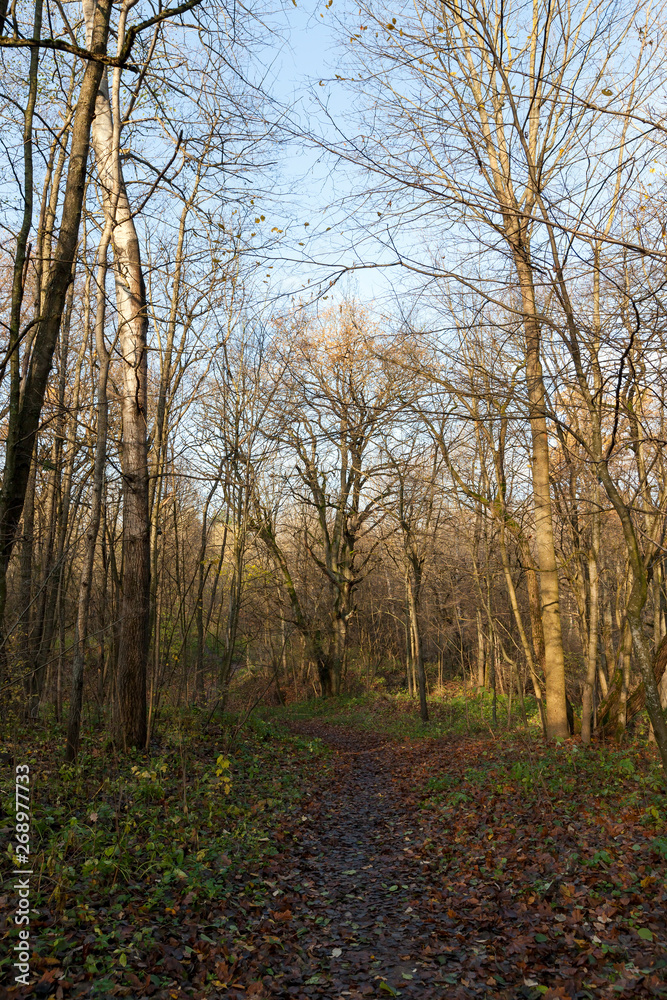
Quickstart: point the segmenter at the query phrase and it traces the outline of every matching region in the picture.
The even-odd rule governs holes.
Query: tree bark
[[[20,550],[18,616],[17,626],[18,664],[27,705],[32,681],[32,625],[33,619],[32,606],[33,557],[34,551],[35,489],[36,467],[33,461],[27,486],[23,509],[22,534]]]
[[[110,361],[110,356],[105,344],[104,331],[106,295],[105,286],[107,267],[106,255],[112,227],[107,223],[98,252],[97,303],[95,326],[96,347],[99,365],[97,393],[97,435],[95,449],[90,517],[87,529],[83,566],[80,579],[77,607],[68,726],[65,753],[66,761],[73,761],[78,754],[82,708],[86,642],[96,546],[101,521],[105,465],[107,453],[108,408],[107,389]]]
[[[482,626],[481,612],[478,607],[476,614],[477,644],[477,687],[482,690],[485,686],[486,670],[486,646],[485,637]]]
[[[123,570],[117,688],[120,742],[126,747],[144,747],[147,734],[146,678],[149,643],[150,587],[150,536],[148,478],[147,399],[147,318],[146,297],[139,242],[128,198],[119,158],[120,128],[119,88],[121,71],[117,67],[113,82],[113,110],[105,71],[98,91],[92,130],[92,140],[103,197],[105,216],[111,224],[119,342],[122,359],[121,413],[122,425],[121,457],[123,488],[122,566]],[[84,0],[83,7],[88,33],[92,30],[94,11],[92,0]],[[121,11],[118,30],[118,47],[122,47],[128,6],[125,2]]]
[[[426,679],[422,648],[422,644],[419,620],[419,606],[421,586],[420,569],[413,563],[412,567],[407,569],[408,583],[409,619],[412,638],[412,646],[420,705],[420,717],[423,722],[427,722],[429,718],[426,691]]]
[[[526,355],[526,375],[532,448],[532,475],[535,534],[541,598],[541,613],[545,650],[545,672],[547,735],[551,738],[568,738],[568,726],[565,687],[565,672],[559,600],[559,582],[554,541],[550,484],[549,446],[545,410],[545,394],[541,358],[541,336],[531,272],[522,247],[516,247],[514,255],[523,308]]]
[[[594,508],[592,516],[592,536],[588,559],[589,608],[588,619],[588,645],[586,653],[586,674],[582,704],[582,724],[581,735],[583,744],[590,744],[592,724],[593,702],[597,670],[598,650],[599,596],[598,589],[598,563],[600,543],[600,526],[599,489],[596,483],[593,498]]]
[[[621,705],[622,673],[619,669],[615,674],[607,695],[598,707],[598,723],[595,731],[618,740],[623,734],[626,725],[619,725],[619,717],[623,714],[628,724],[646,705],[644,680],[628,695],[626,701]],[[653,670],[656,686],[662,685],[665,675],[667,664],[667,641],[664,637],[653,659]]]

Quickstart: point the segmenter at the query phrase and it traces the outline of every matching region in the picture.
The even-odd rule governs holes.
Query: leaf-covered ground
[[[326,768],[326,752],[318,742],[293,736],[277,738],[269,728],[258,722],[228,749],[222,750],[227,733],[167,731],[150,753],[118,758],[99,738],[89,735],[76,766],[63,765],[60,756],[61,741],[46,733],[17,739],[12,759],[2,769],[3,818],[0,831],[3,860],[3,887],[0,896],[0,1000],[31,996],[82,997],[168,997],[225,995],[216,981],[236,948],[234,917],[239,905],[265,898],[267,890],[256,871],[281,849],[281,824],[290,818],[311,781]],[[13,919],[17,902],[8,873],[12,868],[13,795],[14,763],[30,765],[32,798],[31,846],[34,875],[31,881],[31,934],[33,983],[29,989],[15,987],[12,950],[18,935]]]
[[[216,749],[205,740],[191,743],[185,767],[185,799],[175,750],[108,781],[125,794],[71,787],[76,777],[52,783],[53,819],[46,834],[44,898],[33,966],[38,983],[31,992],[8,989],[2,996],[92,996],[244,998],[435,997],[667,997],[667,831],[655,755],[646,751],[583,747],[574,741],[546,749],[530,736],[456,735],[435,740],[393,737],[319,719],[291,722],[292,735],[261,727],[229,752],[232,789],[225,796]],[[110,810],[91,857],[91,833],[101,821],[104,801]],[[55,804],[59,788],[70,787],[70,803]],[[11,945],[11,924],[2,929],[2,945]],[[102,870],[105,856],[117,869]],[[70,829],[78,832],[67,848]]]

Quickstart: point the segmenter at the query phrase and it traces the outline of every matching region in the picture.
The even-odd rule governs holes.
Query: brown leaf
[[[216,963],[215,969],[216,975],[219,981],[224,985],[228,983],[231,977],[232,971],[225,961]]]

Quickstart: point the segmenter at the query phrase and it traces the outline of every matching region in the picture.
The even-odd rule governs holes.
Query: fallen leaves
[[[621,768],[618,782],[612,774],[613,752],[556,750],[505,740],[400,741],[321,723],[301,724],[298,739],[277,742],[259,761],[249,754],[245,770],[232,760],[235,779],[220,822],[230,835],[177,824],[167,836],[178,839],[168,864],[158,868],[159,850],[142,869],[132,855],[111,891],[82,880],[66,889],[72,901],[51,912],[45,905],[34,969],[57,1000],[92,996],[93,983],[106,996],[240,1000],[245,997],[303,1000],[393,996],[407,998],[588,1000],[592,997],[658,997],[665,994],[667,938],[663,808],[642,782],[647,764]],[[118,810],[107,802],[85,801],[81,810],[92,836],[113,838]],[[331,749],[330,770],[306,766],[300,749],[325,741]],[[299,792],[284,802],[272,788],[293,760]],[[147,829],[141,834],[129,832],[143,861],[160,832]],[[0,995],[21,1000],[19,990]]]

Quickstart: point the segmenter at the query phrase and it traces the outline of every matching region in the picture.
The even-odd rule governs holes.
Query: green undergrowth
[[[443,695],[428,697],[429,720],[426,724],[420,720],[418,700],[403,693],[393,694],[372,692],[368,694],[353,696],[347,695],[326,699],[315,699],[264,711],[264,718],[276,720],[292,720],[296,721],[319,720],[335,725],[346,725],[403,738],[429,738],[438,739],[448,735],[471,735],[487,733],[492,729],[499,731],[515,731],[540,736],[540,725],[537,703],[533,697],[525,697],[522,707],[515,697],[510,708],[507,696],[498,695],[496,706],[496,723],[494,728],[492,699],[490,692],[467,689],[459,684],[451,684]]]
[[[481,750],[475,762],[454,772],[437,774],[429,778],[425,790],[425,807],[446,810],[476,802],[481,794],[501,799],[514,798],[537,805],[548,803],[564,814],[577,811],[583,802],[594,803],[599,812],[616,813],[619,808],[636,811],[647,828],[667,828],[667,800],[661,766],[655,752],[637,746],[624,748],[594,744],[587,748],[572,740],[562,743],[537,746],[515,737],[497,740],[486,750]],[[667,856],[667,838],[663,837],[664,848],[658,847]]]
[[[525,699],[527,726],[522,715],[514,715],[509,728],[506,699],[498,698],[496,726],[492,724],[489,693],[466,693],[459,689],[440,699],[429,699],[430,722],[420,722],[417,702],[404,694],[349,696],[298,703],[266,713],[272,720],[314,721],[378,732],[398,738],[433,739],[467,737],[485,747],[468,767],[431,778],[426,791],[431,806],[453,807],[474,804],[480,793],[520,797],[523,801],[548,802],[567,813],[580,807],[582,797],[595,802],[598,809],[611,813],[620,808],[637,810],[645,824],[667,827],[667,798],[663,773],[655,748],[647,747],[645,730],[639,726],[621,745],[596,741],[586,748],[578,737],[545,745],[541,732],[536,701]],[[667,859],[667,839],[663,836],[664,846],[657,845]]]
[[[32,733],[13,747],[17,763],[29,763],[31,776],[31,818],[32,906],[40,915],[31,921],[32,945],[37,956],[33,968],[57,960],[71,983],[83,979],[92,994],[109,989],[110,977],[120,976],[151,949],[151,939],[183,914],[204,912],[241,889],[253,894],[252,869],[266,857],[278,853],[282,824],[297,807],[309,772],[325,768],[327,752],[320,741],[292,736],[281,726],[254,719],[230,742],[231,719],[207,732],[198,731],[197,724],[181,717],[163,731],[149,752],[118,755],[111,745],[88,733],[76,765],[62,763],[60,732]],[[3,944],[0,971],[6,978],[16,927],[5,915],[0,935]],[[2,791],[5,816],[13,817],[13,766],[4,768]],[[14,867],[10,839],[12,827],[2,829],[5,870]],[[160,988],[158,969],[152,988]]]

